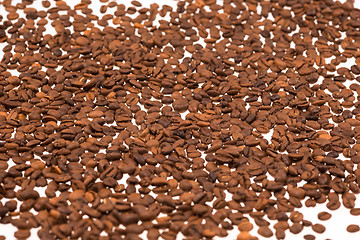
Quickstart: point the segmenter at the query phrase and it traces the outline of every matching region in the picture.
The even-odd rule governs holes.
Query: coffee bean
[[[329,220],[330,219],[332,215],[330,213],[324,212],[320,212],[318,215],[318,219],[324,221]]]
[[[79,45],[81,46],[89,44],[89,40],[85,37],[81,36],[77,38],[76,38],[75,42]]]
[[[356,216],[360,215],[360,208],[354,208],[350,210],[350,213],[355,216]]]
[[[17,239],[27,239],[30,235],[30,231],[26,229],[20,229],[22,230],[17,230],[14,235]]]
[[[296,234],[300,233],[303,229],[303,225],[299,223],[295,222],[297,223],[294,223],[294,224],[289,227],[291,228],[289,228],[291,233]]]
[[[239,233],[237,237],[237,240],[248,240],[252,238],[251,234],[249,232],[243,231]]]
[[[283,239],[287,229],[297,234],[310,225],[315,232],[325,232],[324,226],[306,220],[300,210],[305,199],[305,207],[315,207],[323,202],[331,211],[346,206],[352,215],[359,215],[354,203],[359,190],[360,176],[357,137],[360,111],[355,100],[360,88],[357,83],[360,63],[355,34],[359,25],[355,9],[351,3],[335,4],[330,1],[321,2],[321,8],[285,1],[260,2],[261,12],[256,11],[257,4],[245,0],[246,7],[226,1],[178,1],[176,7],[154,4],[144,8],[141,1],[133,1],[129,4],[119,4],[115,1],[100,0],[99,15],[94,15],[90,0],[85,0],[71,8],[65,1],[42,1],[42,6],[35,8],[30,0],[15,4],[4,0],[4,13],[0,19],[0,40],[3,44],[0,71],[0,195],[10,199],[0,206],[1,223],[13,223],[19,229],[15,234],[20,238],[27,238],[28,230],[39,227],[39,237],[43,239],[61,239],[72,238],[95,239],[103,232],[101,239],[119,238],[136,239],[145,231],[148,239],[176,239],[180,233],[190,239],[226,237],[230,229],[237,225],[240,232],[236,239],[258,239],[250,234],[253,227],[248,216],[259,226],[258,235]],[[355,58],[354,66],[340,67],[349,58]],[[323,221],[332,215],[322,211],[317,217]],[[35,187],[45,187],[45,197],[38,193]],[[46,31],[50,24],[55,30],[55,35]],[[277,221],[272,229],[269,220]],[[314,239],[309,233],[304,239]],[[270,13],[277,21],[268,19]],[[264,138],[269,132],[271,141]],[[21,209],[17,213],[17,200]],[[265,23],[256,20],[267,18]]]
[[[321,233],[325,232],[326,229],[323,225],[319,224],[314,224],[313,226],[312,224],[312,229],[317,233]]]
[[[40,161],[35,161],[31,163],[31,167],[36,170],[41,170],[45,168],[46,164],[44,162]]]
[[[147,237],[149,240],[158,239],[160,235],[159,231],[160,230],[156,229],[153,228],[149,230],[147,236]]]
[[[188,101],[186,99],[182,98],[178,99],[177,99],[172,103],[174,110],[175,110],[179,112],[185,112],[187,109],[189,105],[188,106]]]
[[[359,226],[355,224],[350,224],[352,225],[348,225],[346,229],[348,232],[353,233],[360,231],[360,227]]]
[[[92,118],[98,118],[103,116],[105,114],[101,111],[97,110],[96,111],[92,111],[89,113],[88,114],[89,117]]]
[[[135,1],[131,1],[131,4],[137,7],[141,7],[143,5],[139,2],[134,0]]]
[[[270,228],[266,226],[263,226],[258,229],[258,233],[262,236],[266,238],[271,238],[269,237],[273,236],[273,233]]]
[[[250,231],[253,229],[253,226],[250,222],[244,221],[242,222],[238,225],[238,229],[241,231],[249,232]]]
[[[307,240],[315,240],[316,239],[314,235],[308,234],[306,235],[304,235],[304,239]]]
[[[208,211],[208,208],[207,207],[200,204],[195,204],[193,207],[193,211],[196,215],[200,215],[200,216],[204,214]]]

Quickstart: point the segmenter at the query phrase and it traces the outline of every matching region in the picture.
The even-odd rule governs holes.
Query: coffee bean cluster
[[[140,1],[133,1],[131,6],[115,1],[101,0],[100,16],[93,13],[90,0],[82,0],[73,7],[67,5],[68,1],[42,1],[42,9],[30,7],[34,0],[23,0],[19,3],[3,0],[1,4],[6,11],[0,15],[0,40],[3,52],[0,66],[0,223],[13,225],[19,229],[15,233],[16,239],[27,239],[32,228],[39,228],[38,237],[45,240],[64,239],[139,240],[145,235],[147,239],[209,239],[228,236],[228,230],[239,228],[238,240],[247,240],[275,236],[284,240],[287,231],[296,234],[308,227],[320,234],[326,230],[322,223],[305,220],[300,210],[302,206],[312,207],[323,203],[332,211],[343,205],[354,215],[360,214],[355,204],[360,182],[360,104],[358,96],[360,92],[360,12],[350,1],[343,3],[326,0],[274,0],[268,1],[246,0],[182,0],[177,2],[177,8],[153,3],[144,8]],[[317,216],[321,222],[331,218],[330,213],[322,212]],[[360,227],[354,224],[340,231],[358,232]],[[251,219],[258,225],[258,235],[249,232],[254,228]],[[303,239],[316,239],[312,234],[306,234]],[[54,34],[46,33],[48,28],[54,29]],[[277,220],[271,229],[269,220]],[[353,61],[347,68],[342,65]],[[37,189],[45,189],[44,195]]]

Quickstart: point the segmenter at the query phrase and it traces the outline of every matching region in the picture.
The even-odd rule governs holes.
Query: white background
[[[304,219],[310,220],[314,223],[320,223],[326,226],[326,231],[322,234],[317,234],[312,231],[311,227],[304,228],[304,229],[300,234],[294,235],[287,231],[286,232],[287,239],[292,240],[303,239],[303,235],[308,234],[312,234],[316,236],[316,239],[325,240],[325,239],[340,240],[346,239],[349,240],[360,240],[360,232],[356,233],[348,233],[345,228],[350,224],[360,223],[360,216],[354,216],[350,215],[349,210],[343,207],[335,211],[329,211],[324,204],[320,205],[319,204],[314,208],[303,208],[298,211],[304,214]],[[0,235],[5,235],[7,239],[15,239],[14,234],[16,228],[9,224],[5,225],[0,225]],[[143,5],[144,7],[148,7],[152,3],[157,2],[160,6],[166,4],[171,6],[176,10],[176,1],[169,0],[163,1],[158,0],[150,1],[139,0]],[[317,214],[322,211],[327,211],[332,214],[332,218],[327,221],[318,221]],[[93,10],[95,15],[101,15],[99,10],[102,3],[93,0]],[[237,228],[235,226],[234,228],[227,237],[221,239],[236,239],[238,232]],[[257,236],[261,239],[264,239],[257,234],[257,228],[250,216],[249,220],[253,222],[254,228],[250,233],[255,236]],[[35,0],[33,6],[39,10],[43,8],[40,0]],[[33,229],[31,237],[28,239],[39,239],[36,233],[38,229]],[[5,19],[7,14],[2,6],[0,3],[0,13]],[[68,5],[73,6],[80,2],[72,0],[73,1],[66,1]],[[117,3],[123,3],[130,6],[130,1],[126,0],[118,0]],[[350,68],[354,61],[350,60],[344,65],[339,66],[345,66]],[[55,34],[54,30],[50,26],[47,33]],[[360,0],[357,0],[354,5],[360,8]],[[44,196],[44,189],[38,189],[41,196]],[[356,207],[360,207],[360,201],[356,200]],[[266,136],[270,142],[271,137],[271,133]],[[146,233],[143,233],[141,238],[146,239]],[[112,13],[114,9],[108,9],[107,13]],[[125,176],[121,181],[121,183],[125,183],[126,179]],[[0,44],[0,49],[2,49],[6,44]],[[19,75],[15,71],[11,71],[13,75]],[[177,239],[181,239],[184,237],[179,234]],[[270,221],[272,226],[277,221]],[[344,85],[350,86],[349,81]],[[0,59],[3,53],[0,51]],[[1,199],[3,203],[7,200]],[[232,198],[229,194],[229,200]],[[275,237],[267,239],[276,239]],[[181,115],[186,116],[186,113]],[[19,1],[12,1],[15,3]]]

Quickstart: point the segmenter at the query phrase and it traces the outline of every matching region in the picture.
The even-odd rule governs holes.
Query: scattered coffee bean
[[[241,231],[245,231],[248,232],[252,230],[253,229],[253,225],[249,222],[248,221],[244,221],[242,222],[238,225],[238,229]]]
[[[317,238],[315,236],[310,234],[306,234],[305,236],[304,234],[304,239],[307,240],[314,240]]]
[[[350,210],[350,214],[355,215],[353,216],[357,216],[360,215],[360,208],[354,208]]]
[[[273,234],[273,233],[269,227],[265,226],[260,226],[262,227],[259,227],[258,231],[259,235],[264,236],[262,237],[268,238],[274,235]]]
[[[332,215],[330,213],[326,212],[320,212],[318,215],[318,219],[324,221],[328,220],[330,219]]]
[[[354,224],[350,224],[352,225],[347,226],[346,230],[351,233],[354,233],[360,231],[360,229],[359,225]]]
[[[314,224],[313,226],[312,224],[312,229],[317,233],[321,233],[325,232],[326,229],[323,225],[319,224]]]
[[[358,101],[360,74],[359,32],[360,12],[350,1],[260,1],[179,0],[163,6],[134,0],[126,6],[118,1],[99,0],[99,16],[94,14],[91,0],[83,0],[72,7],[65,1],[42,1],[40,8],[30,0],[14,1],[3,0],[1,4],[4,10],[0,17],[0,177],[0,220],[2,224],[12,224],[18,229],[14,234],[17,239],[28,239],[32,228],[38,228],[39,239],[98,239],[112,239],[139,239],[143,232],[151,239],[177,239],[181,233],[186,239],[226,237],[231,229],[238,225],[238,239],[253,239],[251,218],[259,228],[257,233],[260,237],[285,239],[287,230],[296,235],[310,225],[315,233],[324,233],[325,227],[305,220],[300,208],[325,204],[330,211],[345,206],[352,215],[360,215],[360,210],[355,207],[360,181],[360,148],[357,142],[360,129],[360,105]],[[330,219],[331,213],[321,212],[317,217],[323,221]],[[341,67],[348,59],[355,59],[353,66]],[[348,231],[358,231],[358,225],[349,225]],[[315,239],[309,233],[304,239]],[[272,228],[269,219],[276,222]],[[43,195],[37,188],[44,188]]]
[[[252,239],[252,237],[250,233],[245,231],[240,232],[237,236],[237,240],[248,240]]]

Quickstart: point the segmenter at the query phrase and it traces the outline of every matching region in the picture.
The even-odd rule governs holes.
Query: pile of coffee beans
[[[304,218],[300,208],[325,204],[330,212],[343,205],[354,215],[360,215],[360,210],[354,206],[360,183],[360,103],[360,10],[354,8],[350,1],[343,3],[326,0],[179,0],[176,8],[152,3],[145,7],[137,0],[126,6],[120,1],[99,0],[101,14],[94,14],[91,0],[81,0],[73,6],[68,5],[70,1],[42,1],[42,8],[31,7],[35,0],[3,0],[0,6],[4,9],[0,17],[0,43],[2,54],[0,67],[0,224],[13,224],[18,229],[15,234],[16,239],[26,239],[36,227],[39,239],[130,240],[181,239],[194,240],[228,236],[230,230],[239,229],[237,240],[261,239],[268,237],[285,238],[287,231],[297,235],[306,227],[318,235],[327,231],[321,222],[332,218],[329,212],[318,213],[319,221],[312,222]],[[359,226],[354,224],[338,231],[357,233]],[[251,232],[254,222],[258,227],[257,233]],[[306,234],[303,239],[315,239],[314,235]],[[269,220],[277,220],[273,228]]]

